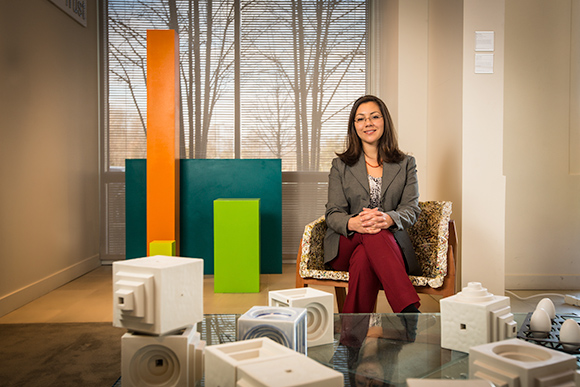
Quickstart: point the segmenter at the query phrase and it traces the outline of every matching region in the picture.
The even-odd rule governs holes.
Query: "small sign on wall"
[[[494,51],[494,31],[475,31],[475,51]]]
[[[479,53],[475,53],[475,74],[493,74],[494,64],[494,53],[485,54]]]
[[[49,0],[54,4],[70,16],[80,24],[87,28],[87,0]]]
[[[494,69],[494,31],[475,31],[475,74],[494,74]]]

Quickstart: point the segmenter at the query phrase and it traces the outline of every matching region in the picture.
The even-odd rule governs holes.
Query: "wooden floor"
[[[0,318],[0,324],[25,323],[103,322],[111,322],[113,310],[112,303],[112,266],[102,266],[89,273]],[[261,275],[260,293],[229,294],[213,293],[213,276],[204,276],[204,314],[215,314],[244,313],[254,305],[268,305],[268,291],[295,288],[295,265],[284,264],[282,274]],[[537,294],[550,294],[558,313],[573,312],[580,314],[580,308],[564,304],[563,298],[555,294],[572,294],[580,297],[580,290],[571,290],[543,291],[514,291],[520,297],[528,297]],[[511,299],[510,303],[513,312],[528,312],[533,311],[541,296],[522,301],[511,294]],[[421,309],[422,313],[439,312],[438,298],[421,294]],[[382,313],[392,312],[381,290],[378,301],[377,312]],[[321,290],[332,291],[329,287],[320,287]]]

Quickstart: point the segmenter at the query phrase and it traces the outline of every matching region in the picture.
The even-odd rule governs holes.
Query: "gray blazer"
[[[368,208],[370,204],[370,190],[364,156],[362,154],[359,160],[354,166],[348,166],[336,157],[332,162],[332,167],[329,175],[328,198],[325,215],[328,228],[324,239],[324,261],[328,262],[336,257],[338,253],[340,235],[348,237],[354,233],[347,230],[347,223],[350,218],[358,215],[364,207]],[[381,193],[381,209],[389,215],[396,224],[389,229],[396,234],[397,230],[402,230],[406,229],[415,223],[420,213],[418,202],[419,196],[416,163],[414,157],[407,155],[404,160],[399,163],[383,163],[383,169]]]

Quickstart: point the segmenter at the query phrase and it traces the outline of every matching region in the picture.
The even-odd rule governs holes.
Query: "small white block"
[[[237,370],[240,365],[252,363],[262,362],[267,359],[285,357],[296,354],[296,352],[275,342],[268,338],[257,338],[259,339],[248,340],[209,346],[205,348],[204,366],[205,384],[207,386],[235,387],[237,379]]]
[[[190,378],[189,367],[190,362],[189,353],[189,344],[199,336],[193,325],[184,330],[161,336],[146,335],[135,332],[128,332],[122,336],[122,358],[121,367],[123,387],[137,387],[159,385],[169,385],[179,387],[185,387],[190,385],[189,376]]]
[[[240,365],[238,369],[237,382],[237,387],[299,387],[342,387],[344,384],[344,377],[341,373],[323,365],[301,354],[295,353],[296,354],[285,357],[264,360],[263,362]]]
[[[113,262],[113,326],[150,334],[160,335],[177,330],[201,321],[203,317],[203,260],[199,259],[164,256],[154,256],[150,257]]]
[[[470,379],[476,378],[490,381],[497,386],[571,386],[575,386],[576,364],[576,357],[561,352],[517,339],[511,339],[472,347],[469,352],[469,371]]]
[[[333,343],[334,339],[334,294],[315,289],[306,287],[307,288],[301,288],[272,291],[269,292],[269,306],[282,307],[295,307],[307,309],[307,341],[309,347]]]
[[[307,313],[305,308],[284,307],[254,306],[238,319],[237,336],[238,340],[246,340],[261,337],[267,337],[278,343],[301,353],[306,354],[307,348],[307,337],[306,333],[307,323]]]

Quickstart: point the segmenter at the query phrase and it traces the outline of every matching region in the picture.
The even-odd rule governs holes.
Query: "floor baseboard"
[[[522,274],[518,275],[505,275],[505,288],[511,290],[525,290],[529,289],[542,290],[570,290],[579,289],[580,283],[580,276],[575,274],[571,275],[557,274],[535,275],[529,275]]]
[[[99,255],[95,255],[47,276],[35,282],[21,288],[0,298],[0,317],[5,315],[18,308],[79,277],[100,266],[101,263]]]

